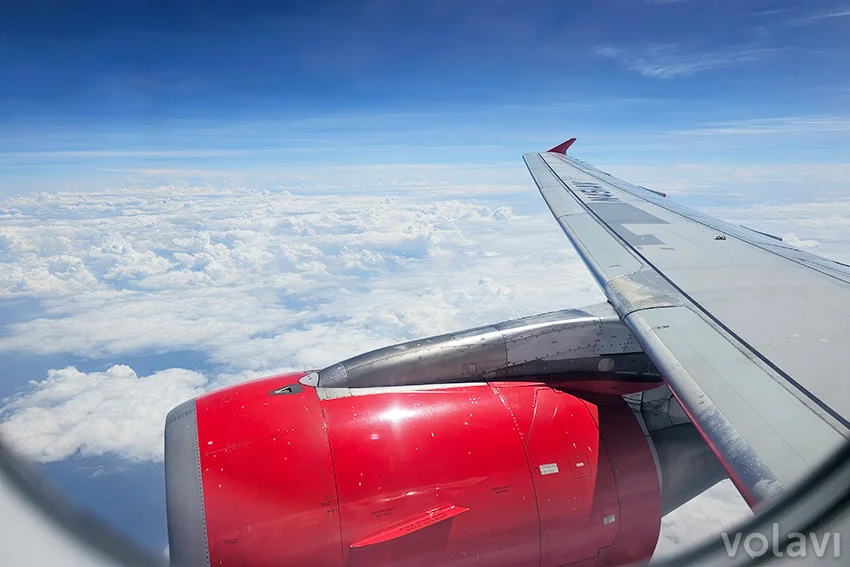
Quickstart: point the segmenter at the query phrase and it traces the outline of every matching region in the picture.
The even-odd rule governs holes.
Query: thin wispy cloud
[[[16,151],[6,152],[0,151],[0,161],[18,161],[64,159],[100,159],[123,158],[164,158],[168,159],[185,158],[210,158],[236,156],[248,156],[284,153],[324,152],[335,150],[350,150],[349,146],[341,142],[336,144],[328,143],[324,144],[294,145],[283,147],[263,147],[244,149],[173,149],[151,150],[134,149],[122,150],[100,149],[45,151],[34,151],[24,152]],[[493,144],[474,144],[460,145],[456,144],[438,145],[414,144],[373,144],[367,146],[372,151],[397,149],[401,147],[422,150],[453,150],[475,148],[493,148]]]
[[[670,133],[681,134],[724,135],[753,135],[787,133],[813,133],[836,132],[850,132],[850,119],[836,116],[785,116],[787,117],[766,118],[710,123],[700,128],[674,131]]]
[[[104,149],[37,151],[22,152],[18,151],[6,152],[0,152],[0,160],[14,160],[18,161],[29,160],[64,159],[90,159],[113,158],[180,158],[203,157],[215,157],[249,155],[260,153],[266,153],[287,150],[283,148],[259,148],[255,149],[176,149],[141,150],[132,149],[124,150]]]
[[[736,206],[745,204],[763,202],[768,194],[773,199],[799,201],[804,187],[806,197],[828,203],[833,210],[842,212],[842,222],[846,223],[850,213],[849,203],[840,200],[845,198],[850,177],[850,163],[801,164],[797,163],[749,164],[732,165],[724,163],[710,162],[655,165],[609,165],[606,170],[617,176],[632,180],[652,189],[682,198],[686,195],[700,203],[736,202]],[[845,247],[822,252],[823,256],[847,263],[850,259],[850,250]],[[725,210],[715,215],[726,220],[734,216]],[[775,229],[772,233],[783,234],[789,229],[785,227]],[[802,234],[812,234],[803,229]]]
[[[850,5],[849,5],[838,8],[812,13],[801,17],[790,19],[785,23],[788,25],[792,25],[801,26],[813,24],[819,22],[836,18],[841,18],[850,17]]]
[[[790,8],[779,8],[773,9],[764,10],[752,13],[751,15],[756,17],[763,16],[769,16],[788,12]]]
[[[596,46],[593,51],[595,55],[615,60],[629,70],[637,72],[646,77],[665,79],[693,75],[700,72],[718,68],[731,67],[758,62],[775,54],[780,49],[759,47],[743,47],[731,50],[692,52],[673,44],[648,44],[650,45],[629,47],[609,45]]]

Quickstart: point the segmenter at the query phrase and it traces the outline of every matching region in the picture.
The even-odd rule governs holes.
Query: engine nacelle
[[[620,397],[608,396],[594,404],[539,383],[484,383],[392,388],[318,389],[298,383],[303,372],[236,385],[189,401],[170,412],[166,427],[166,469],[170,551],[173,565],[416,566],[512,566],[617,565],[650,558],[658,536],[661,512],[658,473],[649,447],[637,421]]]

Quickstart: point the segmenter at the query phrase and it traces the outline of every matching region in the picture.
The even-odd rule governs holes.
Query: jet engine
[[[312,373],[298,372],[231,386],[186,402],[169,412],[165,429],[165,466],[170,556],[174,566],[417,567],[503,566],[508,567],[616,566],[649,559],[658,539],[661,515],[723,477],[719,465],[667,391],[651,363],[616,316],[604,306],[582,311],[563,311],[379,349]]]
[[[328,566],[512,566],[619,565],[649,558],[655,546],[661,518],[659,479],[652,453],[637,420],[620,396],[597,396],[595,404],[540,383],[522,382],[364,389],[351,394],[329,396],[299,382],[304,372],[261,380],[220,390],[177,407],[169,417],[166,441],[171,552],[173,564]]]

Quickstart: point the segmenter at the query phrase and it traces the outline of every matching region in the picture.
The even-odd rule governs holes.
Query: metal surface
[[[525,161],[552,212],[607,295],[613,307],[651,359],[747,499],[753,504],[770,498],[801,480],[846,440],[850,398],[843,384],[847,366],[842,346],[850,341],[850,271],[841,265],[798,250],[765,235],[728,224],[690,210],[652,192],[627,183],[564,155],[527,153]]]
[[[593,403],[533,381],[353,388],[350,395],[321,397],[318,389],[299,382],[306,374],[296,373],[233,386],[197,398],[195,414],[185,403],[169,426],[196,415],[204,507],[193,512],[205,518],[211,565],[267,565],[271,564],[371,566],[487,565],[553,567],[584,561],[603,567],[649,558],[654,548],[660,525],[661,503],[656,465],[640,425],[620,396],[601,396]],[[196,471],[181,467],[181,455],[170,454],[168,483],[173,487],[190,486]],[[170,512],[188,501],[172,489],[168,494]],[[192,538],[174,537],[174,545],[194,544]],[[191,548],[174,550],[176,557],[186,557]],[[183,510],[174,520],[193,517]]]
[[[355,388],[479,381],[516,377],[579,373],[604,373],[627,379],[658,378],[657,372],[637,342],[607,302],[586,308],[558,311],[382,348],[344,361],[319,371],[316,385],[320,388]]]
[[[298,394],[278,395],[280,388],[297,382],[305,373],[300,372],[242,384],[200,397],[197,401],[197,414],[206,519],[212,565],[264,566],[285,564],[303,566],[329,567],[340,564],[340,532],[333,463],[321,408],[314,389],[305,387]]]
[[[658,461],[662,484],[661,499],[662,514],[665,515],[694,498],[728,476],[720,462],[703,440],[699,432],[692,423],[657,430],[649,436]]]
[[[621,508],[617,500],[617,487],[608,454],[596,429],[596,424],[581,400],[550,389],[540,389],[536,393],[532,423],[525,446],[527,458],[532,466],[538,512],[541,524],[542,564],[559,566],[596,556],[599,549],[612,545],[620,529]],[[614,517],[608,525],[602,520],[607,517]],[[549,467],[549,474],[545,474],[544,467]],[[655,469],[650,460],[649,470]]]
[[[638,418],[654,456],[660,479],[662,512],[665,515],[703,492],[728,476],[720,462],[694,425],[690,421],[678,401],[666,385],[655,389],[623,396],[627,403]]]
[[[210,566],[210,561],[206,523],[196,415],[196,401],[192,399],[172,409],[167,416],[164,430],[165,438],[165,481],[170,559],[170,564],[175,567]]]
[[[619,566],[636,563],[642,556],[648,558],[645,549],[649,544],[654,550],[660,529],[661,507],[662,499],[657,467],[651,449],[637,420],[621,397],[605,396],[594,399],[594,403],[584,402],[591,414],[595,414],[601,440],[609,457],[614,475],[620,506],[620,514],[616,521],[620,523],[620,530],[613,545],[600,551],[598,562],[599,567],[604,565]],[[603,517],[603,522],[611,519]]]
[[[752,520],[727,534],[730,541],[740,536],[738,549],[732,554],[721,536],[691,551],[663,561],[655,562],[656,567],[735,567],[747,565],[792,566],[844,566],[848,565],[846,543],[850,537],[850,445],[844,445],[840,451],[826,462],[799,486],[789,491],[786,497],[763,509]],[[808,541],[806,555],[801,557],[799,545],[791,555],[788,543],[799,543],[799,539],[789,537],[794,533],[803,535]],[[823,543],[826,537],[830,537],[823,553],[817,553],[812,545],[814,538]],[[749,548],[761,553],[749,554],[741,541],[751,537],[755,543]],[[762,552],[761,537],[768,543]],[[834,545],[837,538],[840,545]]]
[[[498,396],[486,384],[440,390],[407,391],[334,399],[323,403],[334,458],[340,502],[345,565],[362,566],[402,564],[422,567],[445,564],[539,565],[539,531],[532,477],[513,422]],[[450,520],[380,546],[349,548],[348,544],[385,530],[425,510],[446,505],[459,506],[470,510]],[[582,436],[588,429],[576,423],[576,436]]]
[[[640,311],[626,318],[644,337],[648,353],[656,360],[672,390],[713,448],[725,447],[728,454],[725,464],[735,485],[748,487],[741,492],[750,503],[762,501],[795,484],[839,447],[844,438],[748,357],[720,335],[714,332],[693,312],[680,307],[671,309]]]

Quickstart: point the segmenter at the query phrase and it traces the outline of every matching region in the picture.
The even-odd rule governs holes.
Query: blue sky
[[[373,2],[272,4],[20,3],[0,9],[0,429],[30,456],[43,462],[49,480],[159,554],[166,542],[161,462],[161,426],[168,409],[204,390],[277,371],[319,367],[379,346],[562,307],[581,307],[604,298],[547,211],[521,161],[521,153],[545,149],[573,135],[580,139],[570,152],[627,179],[671,194],[722,218],[800,242],[827,256],[850,263],[850,158],[850,1],[614,0],[531,5],[517,1],[434,2]],[[661,544],[673,547],[738,519],[743,503],[725,495],[724,503],[703,499],[694,513],[667,521]]]
[[[576,134],[583,143],[575,148],[596,163],[623,165],[839,163],[845,161],[850,129],[850,75],[850,3],[815,1],[803,4],[783,1],[609,0],[589,3],[563,2],[532,6],[518,1],[460,3],[440,0],[432,2],[279,3],[275,5],[138,3],[26,3],[4,8],[0,23],[0,72],[6,78],[0,85],[0,192],[103,188],[141,179],[150,171],[272,171],[296,166],[434,163],[519,164],[519,155]]]

